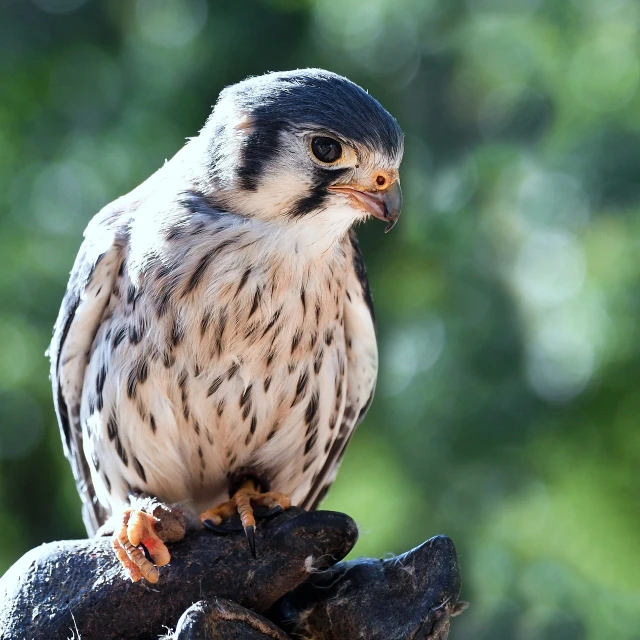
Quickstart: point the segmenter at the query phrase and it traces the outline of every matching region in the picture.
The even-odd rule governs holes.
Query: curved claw
[[[259,513],[256,509],[254,512],[256,516],[264,519],[274,517],[274,516],[284,512],[285,509],[279,504],[276,504],[264,513]]]
[[[244,530],[248,541],[251,552],[253,557],[256,558],[255,535],[255,525],[248,525]]]
[[[291,505],[291,500],[288,496],[273,492],[262,493],[253,479],[247,479],[240,488],[236,490],[231,499],[219,505],[200,514],[200,521],[205,528],[218,534],[227,535],[242,528],[247,538],[252,555],[256,557],[255,535],[256,519],[270,518],[288,509]]]

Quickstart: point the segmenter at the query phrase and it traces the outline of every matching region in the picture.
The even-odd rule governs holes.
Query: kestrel
[[[157,570],[141,552],[142,544],[157,567],[169,561],[169,552],[155,530],[156,519],[131,504],[131,495],[144,494],[181,507],[190,523],[214,527],[238,511],[253,550],[254,506],[275,512],[292,505],[315,509],[333,481],[351,435],[370,405],[376,381],[378,359],[371,295],[353,225],[372,216],[394,225],[402,208],[398,168],[403,154],[403,135],[395,119],[368,93],[344,77],[319,69],[305,69],[253,77],[223,90],[201,133],[140,186],[102,209],[88,224],[59,314],[50,350],[53,391],[64,447],[83,502],[83,519],[90,536],[110,517],[117,519],[113,548],[132,579],[157,580]]]

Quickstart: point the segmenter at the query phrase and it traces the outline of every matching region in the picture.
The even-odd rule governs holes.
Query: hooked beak
[[[402,192],[400,186],[399,180],[395,180],[387,189],[379,191],[366,191],[360,188],[343,185],[335,186],[329,186],[327,190],[343,193],[349,196],[356,207],[365,211],[375,217],[388,223],[385,229],[385,233],[391,230],[395,225],[401,212],[402,204]]]

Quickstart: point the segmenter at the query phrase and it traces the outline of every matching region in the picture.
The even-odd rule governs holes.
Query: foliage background
[[[0,16],[0,574],[27,549],[47,540],[82,536],[79,502],[61,447],[51,401],[45,349],[84,226],[98,208],[141,182],[201,127],[220,89],[252,73],[316,65],[343,73],[367,88],[398,118],[407,135],[403,177],[406,205],[400,225],[387,237],[372,223],[361,234],[379,317],[381,374],[376,401],[349,451],[337,484],[324,505],[351,513],[362,526],[359,554],[398,553],[441,531],[451,535],[459,550],[470,611],[455,621],[452,639],[640,639],[640,396],[637,391],[640,368],[640,48],[640,4],[632,0],[249,0],[233,3],[198,0],[2,0]]]

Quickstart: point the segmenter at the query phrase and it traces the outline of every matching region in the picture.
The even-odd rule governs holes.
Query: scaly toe
[[[261,495],[256,502],[257,504],[261,504],[267,507],[270,511],[279,507],[279,510],[275,511],[275,513],[289,509],[291,506],[291,501],[290,497],[283,494],[273,492],[269,492]]]
[[[169,563],[170,555],[166,547],[154,531],[154,517],[139,510],[128,508],[123,511],[121,522],[112,539],[112,546],[118,559],[126,572],[133,582],[138,582],[143,576],[149,583],[156,583],[159,578],[159,572],[157,567]],[[144,552],[137,546],[143,544],[157,566],[156,566],[146,558]]]
[[[232,516],[237,512],[236,503],[232,497],[231,499],[200,514],[200,521],[204,526],[206,520],[210,521],[212,525],[217,526],[221,525],[222,522]]]
[[[117,558],[122,565],[129,578],[134,582],[138,582],[142,577],[140,570],[133,560],[132,561],[117,537],[113,537],[111,543]]]
[[[170,555],[166,546],[155,532],[155,520],[153,516],[142,511],[136,510],[131,513],[128,523],[127,530],[127,536],[130,543],[135,547],[143,544],[156,566],[163,566],[169,563],[170,559]]]

